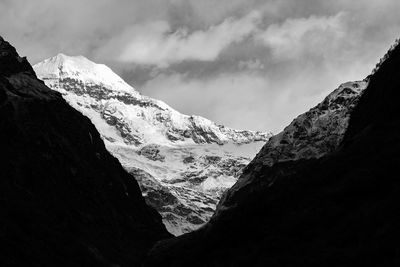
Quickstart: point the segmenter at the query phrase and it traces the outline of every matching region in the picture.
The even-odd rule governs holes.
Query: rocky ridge
[[[236,184],[231,189],[227,191],[224,199],[219,205],[219,209],[227,208],[230,196],[247,184],[251,183],[252,179],[257,176],[259,171],[265,167],[270,167],[277,163],[304,159],[319,158],[336,150],[339,146],[343,139],[349,123],[351,113],[358,102],[364,90],[368,84],[368,79],[361,81],[344,83],[331,93],[320,103],[308,111],[300,115],[296,118],[280,133],[270,138],[257,155],[246,168]]]

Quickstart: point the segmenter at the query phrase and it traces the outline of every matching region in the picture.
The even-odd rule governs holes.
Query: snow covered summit
[[[257,141],[266,141],[270,137],[270,133],[234,130],[217,124],[200,116],[188,116],[180,113],[161,101],[140,95],[136,90],[125,82],[109,68],[102,64],[97,64],[82,56],[71,57],[59,53],[57,56],[47,59],[35,65],[34,69],[37,74],[49,87],[62,93],[69,103],[94,121],[103,120],[102,127],[107,128],[107,133],[104,137],[111,142],[121,142],[138,146],[151,143],[165,144],[180,143],[214,143],[221,144],[232,142],[239,144]]]
[[[61,53],[56,56],[45,60],[39,63],[34,66],[35,71],[39,77],[41,77],[49,82],[54,82],[54,87],[58,81],[59,82],[70,79],[82,82],[88,89],[92,86],[98,85],[110,90],[118,92],[124,92],[139,95],[139,93],[124,81],[108,67],[103,64],[97,64],[82,56],[76,56],[72,57]]]

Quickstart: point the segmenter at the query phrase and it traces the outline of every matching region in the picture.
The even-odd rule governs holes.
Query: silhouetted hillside
[[[146,205],[135,179],[123,170],[119,162],[106,151],[104,144],[90,120],[69,106],[58,93],[47,88],[36,76],[27,60],[18,56],[14,48],[0,37],[0,146],[1,150],[0,171],[0,237],[1,243],[0,266],[137,266],[147,251],[155,241],[169,236],[158,214]]]

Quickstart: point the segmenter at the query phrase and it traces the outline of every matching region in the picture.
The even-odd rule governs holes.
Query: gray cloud
[[[46,0],[0,0],[0,34],[14,44],[22,55],[27,55],[32,64],[60,52],[72,55],[82,54],[96,61],[107,64],[145,94],[164,100],[172,106],[185,113],[199,114],[232,127],[278,131],[297,115],[315,104],[342,82],[364,78],[400,33],[400,2],[396,0],[343,0],[331,1],[309,0],[137,0],[72,0],[68,1]]]
[[[138,64],[153,65],[164,68],[173,63],[179,63],[186,60],[199,61],[215,61],[223,49],[235,42],[241,41],[248,35],[256,30],[256,26],[261,16],[259,13],[254,11],[239,19],[228,18],[221,23],[210,27],[208,29],[196,31],[189,33],[186,28],[179,28],[178,30],[171,32],[172,29],[167,21],[158,21],[147,23],[144,25],[136,25],[127,29],[121,34],[100,49],[100,55],[109,54],[114,54],[117,60],[123,62],[130,62]],[[121,51],[115,51],[115,47],[121,47]]]

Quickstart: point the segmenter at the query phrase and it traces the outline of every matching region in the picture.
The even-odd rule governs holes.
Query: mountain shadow
[[[72,108],[65,102],[59,93],[51,90],[38,80],[32,68],[26,59],[19,57],[15,49],[0,37],[0,145],[1,149],[0,172],[0,237],[1,243],[0,266],[138,266],[146,253],[155,241],[170,236],[163,225],[159,214],[146,205],[135,179],[124,170],[116,159],[108,153],[100,136],[88,118]]]

